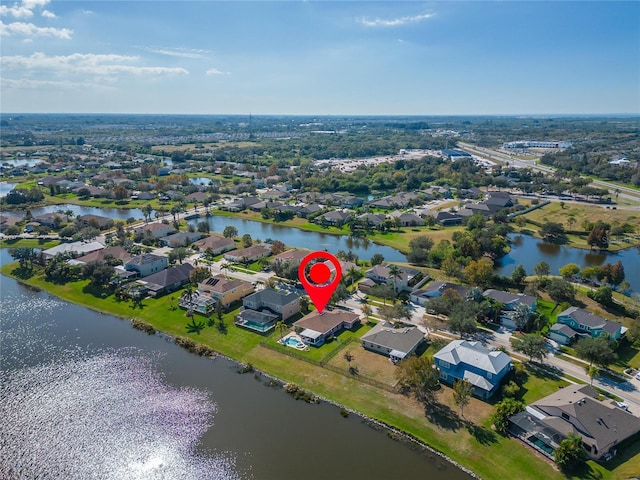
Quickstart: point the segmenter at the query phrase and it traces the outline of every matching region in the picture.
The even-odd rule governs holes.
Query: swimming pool
[[[288,346],[296,347],[297,348],[301,348],[305,346],[305,344],[294,337],[288,337],[284,339],[284,344]]]
[[[536,436],[534,435],[528,438],[528,441],[532,443],[547,453],[551,455],[553,454],[554,450],[553,448],[545,443]]]

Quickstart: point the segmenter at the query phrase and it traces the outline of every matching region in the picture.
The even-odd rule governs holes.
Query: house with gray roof
[[[145,277],[158,272],[168,267],[168,260],[166,256],[163,256],[147,253],[133,257],[123,264],[126,271],[135,271],[139,273],[140,277]]]
[[[173,248],[178,247],[182,247],[187,246],[203,237],[203,234],[196,232],[179,232],[174,234],[173,234],[160,238],[160,240],[164,246],[172,247]]]
[[[499,390],[501,380],[511,369],[511,359],[506,353],[499,351],[491,351],[476,341],[454,340],[434,355],[434,361],[440,370],[440,380],[451,385],[457,380],[468,380],[474,387],[474,395],[484,399],[488,399]]]
[[[515,310],[519,304],[526,305],[531,311],[535,311],[536,307],[536,298],[527,294],[519,293],[513,293],[505,291],[493,289],[488,289],[483,292],[483,296],[503,304],[505,310]]]
[[[464,298],[468,291],[468,287],[461,285],[449,282],[433,281],[424,288],[412,291],[410,295],[410,301],[424,307],[428,301],[433,298],[442,296],[446,290],[452,290],[454,291]]]
[[[569,307],[557,315],[557,323],[564,324],[573,329],[578,335],[583,336],[599,337],[600,335],[607,334],[613,340],[618,340],[626,332],[627,328],[616,322],[611,321],[584,310],[577,307]]]
[[[228,251],[233,250],[237,248],[236,244],[232,239],[220,236],[214,235],[209,236],[193,243],[201,252],[205,252],[210,249],[211,254],[215,256]]]
[[[519,413],[509,418],[509,430],[512,434],[547,456],[553,459],[553,452],[570,433],[582,437],[582,443],[590,459],[597,460],[603,458],[607,460],[616,454],[622,443],[627,439],[640,432],[640,419],[609,401],[598,401],[598,392],[588,385],[570,385],[551,394],[526,407],[525,411]]]
[[[177,290],[190,282],[190,275],[194,268],[191,264],[185,263],[180,265],[165,269],[144,278],[145,279],[136,281],[148,290],[150,295],[155,297]]]
[[[300,311],[300,298],[298,294],[292,292],[278,291],[270,288],[266,288],[247,296],[243,299],[243,310],[238,313],[235,320],[236,325],[242,326],[263,334],[273,328],[278,320],[286,320]]]
[[[418,328],[414,326],[398,328],[394,328],[392,324],[387,322],[380,322],[371,329],[371,330],[361,337],[361,341],[363,348],[389,357],[394,364],[408,357],[424,342],[424,335]]]
[[[43,257],[45,261],[49,261],[58,254],[64,253],[74,257],[88,254],[98,250],[104,249],[106,247],[101,243],[96,241],[90,242],[86,242],[78,241],[80,242],[63,243],[49,249],[42,251]]]

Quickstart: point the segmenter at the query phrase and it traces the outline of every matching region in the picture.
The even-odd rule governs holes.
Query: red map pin
[[[341,265],[337,258],[325,251],[317,251],[309,254],[303,259],[299,266],[298,273],[298,277],[319,313],[322,313],[326,305],[340,282],[342,275]],[[331,280],[332,273],[332,269],[324,262],[329,261],[333,266],[335,270],[333,280]],[[312,261],[317,259],[325,260],[311,264],[307,273],[307,267]],[[310,280],[307,279],[307,274]]]

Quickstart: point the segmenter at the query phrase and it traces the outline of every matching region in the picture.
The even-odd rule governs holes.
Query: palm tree
[[[363,304],[361,308],[362,313],[365,317],[365,318],[368,322],[369,316],[370,316],[372,312],[372,308],[370,305],[366,304]]]
[[[397,293],[397,284],[396,280],[401,277],[402,271],[397,265],[392,264],[389,268],[389,274],[392,279],[393,279],[394,289],[394,293],[398,294]]]
[[[280,334],[280,340],[283,338],[284,334],[288,328],[285,322],[281,320],[280,320],[276,323],[275,327],[277,332],[278,331]]]
[[[354,281],[355,281],[356,277],[359,273],[358,268],[357,270],[355,266],[353,266],[348,270],[348,274],[350,278],[350,285],[353,285]]]
[[[187,303],[188,307],[187,316],[193,316],[194,301],[199,295],[198,291],[194,289],[192,285],[188,284],[185,288],[184,292],[181,295],[181,299],[184,299]]]
[[[67,222],[71,222],[70,221],[73,216],[74,215],[72,210],[68,209],[64,211],[64,213],[67,217]]]
[[[153,211],[152,205],[148,203],[141,209],[143,214],[145,218],[145,223],[149,223],[147,222],[150,221],[152,211]]]
[[[595,366],[591,365],[587,367],[587,373],[590,378],[590,385],[593,386],[593,383],[594,377],[598,376],[600,372],[599,368]]]

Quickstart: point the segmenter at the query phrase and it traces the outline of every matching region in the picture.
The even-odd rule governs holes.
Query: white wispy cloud
[[[45,9],[41,13],[42,16],[46,18],[57,18],[57,17],[54,13],[50,11]]]
[[[51,0],[22,0],[22,4],[27,8],[31,9],[32,10],[37,7],[41,7],[46,5],[51,2],[49,1]]]
[[[0,64],[6,69],[20,69],[30,71],[38,71],[69,75],[78,74],[87,74],[97,76],[112,76],[120,74],[156,76],[165,75],[189,75],[188,69],[174,67],[148,66],[140,66],[133,64],[139,61],[139,57],[110,54],[85,54],[77,53],[65,56],[50,56],[39,52],[29,56],[6,56],[0,58]]]
[[[152,53],[175,57],[196,59],[200,58],[204,58],[211,53],[209,50],[197,49],[181,48],[159,47],[140,47],[141,49],[146,51]]]
[[[380,19],[382,18],[369,19],[365,17],[361,17],[357,18],[357,22],[367,27],[394,27],[417,23],[426,20],[435,16],[435,13],[426,13],[412,16],[406,16],[393,19]]]
[[[215,68],[210,68],[205,72],[207,76],[208,75],[213,75],[211,76],[218,75],[230,75],[230,72],[227,72],[221,71]]]
[[[32,23],[16,22],[6,24],[0,20],[0,35],[4,36],[19,35],[33,37],[41,36],[58,38],[68,40],[70,40],[73,33],[73,30],[66,28],[44,27],[40,27]]]

